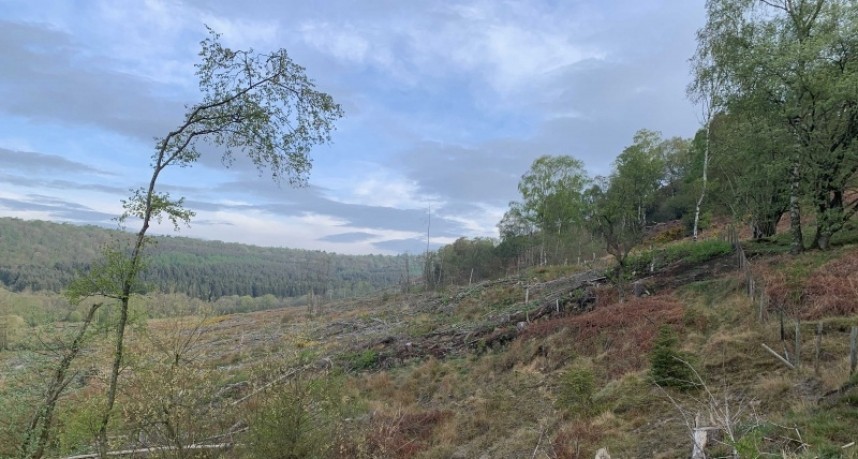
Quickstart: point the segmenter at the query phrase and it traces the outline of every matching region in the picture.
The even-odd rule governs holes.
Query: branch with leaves
[[[287,180],[289,184],[300,186],[306,183],[311,163],[309,152],[313,146],[330,141],[335,121],[342,116],[342,111],[329,94],[318,91],[301,66],[294,63],[283,49],[268,54],[247,50],[235,51],[223,46],[217,33],[209,29],[209,36],[201,42],[200,63],[195,66],[203,101],[188,108],[184,119],[177,128],[158,141],[150,163],[151,171],[147,186],[132,190],[130,197],[122,202],[124,211],[118,220],[122,226],[136,220],[140,225],[131,247],[105,250],[104,259],[69,287],[69,298],[73,301],[96,296],[117,300],[119,311],[106,403],[99,422],[98,437],[99,454],[104,458],[108,452],[107,430],[116,399],[124,353],[125,330],[127,326],[130,298],[140,290],[139,277],[145,266],[145,253],[148,242],[147,231],[152,223],[168,220],[177,230],[181,224],[189,224],[195,213],[184,208],[184,200],[156,190],[162,171],[170,167],[190,167],[201,157],[203,145],[213,146],[222,150],[222,163],[229,165],[239,156],[248,158],[260,172],[269,171],[275,181]],[[38,415],[40,430],[35,445],[25,445],[29,458],[42,458],[51,427],[51,416]],[[66,387],[62,385],[49,392],[39,413],[53,411],[59,397],[55,394]],[[68,356],[73,360],[76,351]]]

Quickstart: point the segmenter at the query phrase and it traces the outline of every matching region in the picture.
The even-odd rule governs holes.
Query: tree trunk
[[[100,456],[105,458],[108,448],[107,429],[111,415],[112,409],[115,403],[118,386],[118,381],[124,350],[124,332],[127,324],[128,316],[129,298],[122,298],[120,306],[120,318],[116,332],[116,344],[108,391],[107,405],[101,419],[98,435],[98,448]]]
[[[97,310],[101,307],[103,303],[97,303],[91,306],[81,328],[75,337],[68,351],[63,357],[46,392],[45,401],[34,416],[26,433],[22,447],[26,459],[40,459],[44,454],[44,450],[47,445],[56,406],[60,396],[68,384],[67,377],[68,370],[80,351],[88,328],[92,321]]]
[[[699,223],[701,208],[703,202],[706,194],[707,184],[707,175],[709,159],[711,126],[711,114],[707,120],[706,127],[703,170],[702,175],[702,186],[701,193],[696,203],[693,230],[693,240],[697,240],[698,237]]]
[[[799,194],[800,180],[800,165],[797,159],[794,161],[791,175],[789,212],[790,216],[790,229],[792,237],[791,253],[796,254],[800,253],[804,250],[802,229],[801,228],[801,220]]]
[[[781,218],[782,214],[778,214],[777,216],[768,216],[756,221],[751,224],[752,228],[753,240],[759,240],[774,236],[777,231],[777,226]]]
[[[832,191],[825,190],[817,192],[817,228],[812,247],[822,250],[829,250],[832,236],[843,227],[844,213],[842,192],[836,190]]]

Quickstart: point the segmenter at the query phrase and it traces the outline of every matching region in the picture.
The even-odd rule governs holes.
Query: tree
[[[754,240],[773,236],[783,215],[789,210],[791,163],[782,153],[788,146],[781,126],[763,111],[755,113],[737,110],[732,113],[719,115],[711,124],[709,137],[714,158],[712,162],[712,177],[715,200],[722,199],[737,221],[750,223]],[[747,164],[756,164],[756,167],[747,167]]]
[[[581,161],[570,156],[554,156],[544,155],[535,160],[528,171],[523,175],[518,185],[522,198],[522,202],[511,202],[509,210],[498,225],[501,235],[504,240],[518,236],[531,236],[538,231],[541,243],[539,249],[539,265],[548,263],[546,246],[551,238],[557,241],[557,253],[565,236],[580,228],[583,218],[583,192],[589,181]]]
[[[690,389],[697,386],[697,382],[694,377],[694,372],[688,363],[689,357],[678,351],[678,339],[674,330],[670,325],[665,324],[660,326],[650,354],[650,375],[654,383],[662,387],[674,387],[682,389]]]
[[[653,223],[664,222],[679,219],[688,220],[689,216],[693,217],[694,203],[699,196],[700,186],[699,176],[703,165],[703,159],[696,143],[690,140],[678,137],[662,140],[659,144],[659,153],[663,166],[663,176],[656,193],[654,206],[648,214],[648,219]]]
[[[646,231],[648,210],[654,206],[657,193],[664,180],[664,143],[658,133],[641,129],[635,136],[633,143],[618,156],[614,163],[614,173],[608,178],[597,179],[592,187],[586,192],[587,206],[587,224],[594,233],[604,241],[607,252],[613,256],[618,264],[617,284],[622,299],[627,257],[632,249],[642,241]]]
[[[115,332],[115,345],[105,407],[99,423],[98,436],[99,453],[104,458],[108,447],[107,430],[116,398],[120,371],[123,362],[125,333],[131,296],[140,290],[139,277],[145,266],[145,255],[148,242],[147,231],[152,223],[167,219],[177,228],[181,224],[188,224],[195,213],[184,208],[182,198],[177,199],[157,190],[158,180],[167,168],[192,166],[200,157],[202,146],[206,144],[222,148],[224,163],[228,165],[239,155],[248,158],[262,172],[269,171],[275,181],[287,180],[292,185],[305,184],[311,164],[308,152],[314,145],[330,141],[334,121],[342,117],[342,110],[328,94],[318,91],[301,66],[294,63],[283,49],[267,54],[246,50],[235,51],[223,46],[217,33],[209,29],[209,36],[201,42],[200,63],[196,65],[202,101],[189,107],[181,124],[158,141],[151,162],[151,174],[146,186],[135,190],[123,204],[124,211],[119,220],[123,224],[133,220],[141,224],[130,247],[123,246],[105,253],[105,261],[73,283],[69,290],[70,299],[77,301],[88,296],[99,296],[118,300],[119,317]],[[48,410],[40,409],[37,415],[40,432],[23,446],[29,457],[42,457],[52,419],[50,405],[56,405],[56,398],[45,400]],[[65,375],[58,375],[52,384],[60,393],[65,386]]]
[[[611,181],[611,187],[620,190],[627,195],[622,199],[628,199],[635,208],[637,216],[642,226],[646,225],[648,212],[654,203],[656,194],[665,179],[664,144],[659,133],[644,129],[637,132],[634,136],[632,145],[626,148],[617,158],[614,163],[616,171]]]
[[[620,180],[616,180],[616,174],[610,178],[597,178],[594,185],[587,191],[588,211],[587,223],[593,233],[604,242],[606,251],[614,257],[618,265],[616,283],[622,300],[624,291],[623,286],[626,269],[626,261],[631,250],[642,241],[645,228],[644,222],[639,218],[637,203],[635,197],[623,187],[626,183]]]
[[[697,79],[689,85],[688,92],[693,101],[700,105],[703,117],[703,130],[704,134],[703,149],[703,160],[701,178],[701,187],[699,196],[695,204],[695,210],[693,223],[692,238],[697,241],[701,210],[707,192],[711,146],[711,127],[713,119],[720,107],[720,99],[715,89],[719,86],[719,79],[712,75],[707,75]],[[700,73],[705,72],[701,67],[711,67],[711,56],[706,48],[698,49],[698,54],[692,61],[696,71]]]
[[[551,156],[545,155],[536,159],[532,164],[530,170],[523,175],[518,185],[522,198],[521,213],[543,233],[560,232],[580,222],[583,203],[582,193],[589,180],[581,161],[570,156]]]
[[[708,0],[707,5],[708,20],[698,36],[698,52],[710,57],[709,61],[695,68],[697,81],[715,83],[727,110],[742,109],[768,110],[772,112],[785,132],[785,140],[789,145],[780,154],[790,164],[789,203],[794,252],[803,249],[799,204],[804,184],[816,215],[816,235],[812,245],[821,249],[828,248],[831,238],[858,210],[858,199],[849,199],[847,191],[858,171],[858,151],[855,140],[858,133],[858,36],[858,3],[847,0]]]

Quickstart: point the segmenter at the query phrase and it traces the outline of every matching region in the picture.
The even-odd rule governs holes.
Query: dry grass
[[[588,420],[572,420],[560,427],[554,436],[550,444],[550,451],[549,456],[553,459],[575,459],[592,458],[596,452],[601,446],[604,433],[600,426]]]
[[[749,402],[774,424],[797,427],[817,444],[834,443],[852,434],[849,400],[835,410],[820,409],[815,400],[820,394],[840,387],[848,377],[848,333],[858,311],[858,253],[841,252],[839,259],[822,263],[819,259],[833,255],[814,253],[796,259],[781,255],[756,261],[775,300],[801,308],[801,318],[826,317],[819,374],[812,373],[813,323],[802,324],[803,370],[793,373],[761,348],[763,342],[781,350],[775,321],[757,325],[752,303],[739,291],[735,274],[712,275],[705,265],[693,267],[711,278],[653,296],[618,302],[614,287],[596,287],[597,303],[591,312],[539,320],[492,349],[464,350],[455,357],[421,355],[380,368],[344,374],[348,403],[355,407],[337,441],[338,458],[402,457],[429,458],[470,457],[530,457],[536,448],[538,457],[560,458],[591,457],[599,447],[608,447],[614,457],[680,457],[691,452],[686,429],[676,409],[648,379],[649,353],[660,324],[668,324],[680,331],[682,351],[695,355],[695,366],[718,394]],[[404,295],[330,303],[312,316],[304,307],[212,318],[205,321],[198,363],[213,374],[212,383],[225,386],[234,383],[241,394],[275,379],[283,370],[366,349],[379,350],[378,342],[392,335],[402,343],[441,329],[470,331],[484,325],[492,314],[515,312],[523,300],[523,287],[513,281],[479,289],[460,297],[446,293]],[[592,364],[595,385],[592,410],[581,416],[570,416],[557,407],[560,375],[583,360]],[[188,328],[185,322],[150,321],[150,333],[184,333]],[[96,377],[67,399],[72,404],[104,392]],[[792,434],[775,428],[778,443],[762,444],[774,455],[782,448],[792,455],[797,445],[781,438]],[[109,347],[93,346],[92,364],[99,367],[109,360]],[[152,353],[140,336],[130,340],[134,359]],[[316,376],[339,370],[335,367],[311,370]],[[551,293],[547,288],[530,298]],[[502,326],[495,333],[508,333]]]
[[[800,312],[801,319],[810,320],[815,320],[823,317],[855,315],[858,311],[858,253],[853,252],[825,264],[810,275],[803,290],[803,306]]]
[[[525,341],[534,340],[543,340],[552,335],[559,335],[549,350],[542,349],[550,358],[556,347],[556,340],[571,340],[574,345],[575,353],[595,357],[601,356],[606,366],[606,373],[609,379],[620,376],[630,371],[640,370],[648,365],[647,355],[651,347],[660,325],[667,324],[680,328],[683,322],[683,306],[674,295],[659,295],[654,297],[634,298],[622,303],[617,303],[579,315],[563,317],[534,324],[523,331],[521,339]]]

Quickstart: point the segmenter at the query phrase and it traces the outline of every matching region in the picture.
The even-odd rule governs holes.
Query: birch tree
[[[113,413],[125,351],[125,333],[129,317],[129,304],[132,296],[141,291],[140,274],[145,267],[146,249],[150,242],[147,233],[152,224],[166,220],[176,227],[190,222],[195,213],[184,207],[184,200],[158,190],[159,179],[166,170],[194,166],[206,146],[220,149],[224,164],[229,165],[238,157],[248,158],[261,173],[269,173],[273,180],[299,186],[306,182],[311,165],[309,154],[312,147],[330,141],[335,121],[342,116],[342,110],[329,94],[318,91],[301,66],[293,62],[284,49],[262,54],[253,50],[233,50],[222,45],[218,34],[209,29],[209,36],[201,41],[200,61],[195,67],[203,100],[188,107],[183,119],[175,129],[156,141],[146,185],[135,189],[123,203],[124,212],[118,220],[123,224],[140,224],[131,246],[114,248],[106,252],[104,261],[95,264],[93,270],[72,283],[69,296],[74,302],[91,296],[116,300],[118,311],[106,400],[98,426],[97,442],[100,456],[105,457],[108,449],[108,426]],[[22,449],[27,457],[42,458],[52,426],[54,408],[66,384],[69,363],[80,350],[80,339],[75,339],[74,344],[65,355],[47,392],[48,396],[37,410]],[[95,310],[86,317],[91,320]]]
[[[800,207],[803,195],[810,199],[816,219],[816,233],[812,247],[828,249],[831,239],[858,210],[858,199],[850,199],[846,190],[855,181],[858,167],[858,76],[858,4],[854,0],[708,0],[707,5],[707,22],[698,36],[699,50],[703,48],[712,59],[694,70],[697,80],[716,84],[727,111],[749,104],[774,112],[783,127],[790,145],[782,150],[782,155],[790,164],[789,209],[794,252],[803,250]],[[712,79],[712,75],[723,76],[718,80]]]

